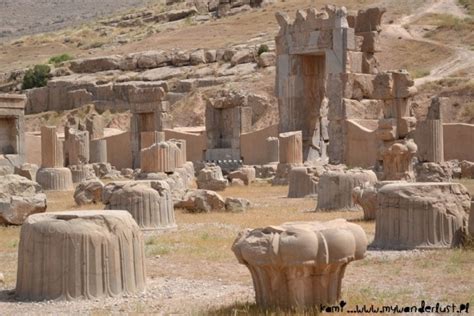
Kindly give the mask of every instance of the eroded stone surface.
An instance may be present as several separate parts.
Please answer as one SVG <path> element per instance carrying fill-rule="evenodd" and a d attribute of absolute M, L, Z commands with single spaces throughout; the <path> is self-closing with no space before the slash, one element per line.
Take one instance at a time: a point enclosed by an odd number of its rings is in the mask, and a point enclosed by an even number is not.
<path fill-rule="evenodd" d="M 128 212 L 122 211 L 72 211 L 64 212 L 37 214 L 29 217 L 22 226 L 20 237 L 16 293 L 19 300 L 53 300 L 96 299 L 104 297 L 111 297 L 126 294 L 130 295 L 145 290 L 145 268 L 144 241 L 138 226 Z"/>
<path fill-rule="evenodd" d="M 43 192 L 41 186 L 37 183 L 26 178 L 16 175 L 8 175 L 4 176 L 0 176 L 0 224 L 13 225 L 21 225 L 30 214 L 41 213 L 46 211 L 47 205 L 46 195 Z"/>
<path fill-rule="evenodd" d="M 187 191 L 182 200 L 175 204 L 176 207 L 185 209 L 191 212 L 202 212 L 221 211 L 225 210 L 226 205 L 224 200 L 219 194 L 215 192 L 210 190 L 205 190 L 199 189 L 197 190 L 191 190 Z"/>
<path fill-rule="evenodd" d="M 197 185 L 199 189 L 211 190 L 216 191 L 224 191 L 227 186 L 228 182 L 223 176 L 221 168 L 218 166 L 207 166 L 200 170 L 197 177 Z"/>
<path fill-rule="evenodd" d="M 102 202 L 102 193 L 104 185 L 100 180 L 87 180 L 80 183 L 76 188 L 74 195 L 74 199 L 77 205 L 96 204 Z"/>
<path fill-rule="evenodd" d="M 287 308 L 296 307 L 303 308 L 335 303 L 341 298 L 341 285 L 345 269 L 348 263 L 354 260 L 359 260 L 364 258 L 367 246 L 367 238 L 362 228 L 343 219 L 326 222 L 298 222 L 286 223 L 279 226 L 270 226 L 265 228 L 247 229 L 241 232 L 234 242 L 232 249 L 240 263 L 246 265 L 250 270 L 254 283 L 257 305 L 262 308 L 275 307 Z"/>
<path fill-rule="evenodd" d="M 462 184 L 454 183 L 418 183 L 394 182 L 383 186 L 377 193 L 378 205 L 376 220 L 376 232 L 373 244 L 375 248 L 391 249 L 436 248 L 448 248 L 456 246 L 461 242 L 467 223 L 467 218 L 471 203 L 470 196 L 467 190 Z"/>

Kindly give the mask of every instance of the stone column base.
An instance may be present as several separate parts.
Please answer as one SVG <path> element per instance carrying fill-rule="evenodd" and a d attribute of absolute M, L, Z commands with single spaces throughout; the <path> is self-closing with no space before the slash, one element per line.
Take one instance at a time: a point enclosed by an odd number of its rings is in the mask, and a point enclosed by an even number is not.
<path fill-rule="evenodd" d="M 67 168 L 42 168 L 38 170 L 36 177 L 37 182 L 42 186 L 43 190 L 48 191 L 70 191 L 74 189 L 73 184 L 71 170 Z"/>

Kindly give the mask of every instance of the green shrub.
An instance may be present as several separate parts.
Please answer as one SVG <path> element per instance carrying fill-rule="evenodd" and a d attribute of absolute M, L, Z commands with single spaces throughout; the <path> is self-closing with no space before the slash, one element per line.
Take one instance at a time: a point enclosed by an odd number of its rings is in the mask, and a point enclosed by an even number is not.
<path fill-rule="evenodd" d="M 263 44 L 259 46 L 258 51 L 258 56 L 259 56 L 264 53 L 269 51 L 269 47 L 265 44 Z"/>
<path fill-rule="evenodd" d="M 35 65 L 33 69 L 28 69 L 25 74 L 22 85 L 22 89 L 29 89 L 37 87 L 45 87 L 50 76 L 51 68 L 47 65 L 41 64 L 39 65 Z"/>
<path fill-rule="evenodd" d="M 66 53 L 64 54 L 63 54 L 51 57 L 48 62 L 48 64 L 52 64 L 57 65 L 63 62 L 68 61 L 73 59 L 73 57 Z"/>

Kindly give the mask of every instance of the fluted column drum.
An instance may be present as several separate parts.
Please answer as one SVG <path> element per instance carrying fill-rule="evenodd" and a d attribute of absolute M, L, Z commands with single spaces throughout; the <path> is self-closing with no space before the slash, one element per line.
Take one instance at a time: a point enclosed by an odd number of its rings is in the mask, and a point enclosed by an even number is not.
<path fill-rule="evenodd" d="M 16 295 L 21 300 L 55 300 L 92 299 L 103 297 L 110 297 L 126 294 L 131 294 L 145 290 L 145 270 L 144 241 L 138 226 L 128 212 L 122 211 L 72 211 L 68 212 L 46 213 L 30 215 L 23 225 L 21 231 L 19 249 Z"/>

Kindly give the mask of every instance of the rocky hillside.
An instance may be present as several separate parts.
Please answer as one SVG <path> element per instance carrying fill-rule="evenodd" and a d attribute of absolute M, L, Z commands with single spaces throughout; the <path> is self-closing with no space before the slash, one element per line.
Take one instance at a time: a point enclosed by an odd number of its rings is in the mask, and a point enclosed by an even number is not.
<path fill-rule="evenodd" d="M 47 87 L 32 92 L 35 109 L 30 103 L 29 112 L 60 111 L 83 106 L 95 100 L 101 101 L 95 110 L 113 116 L 124 110 L 120 105 L 120 89 L 130 84 L 148 84 L 165 85 L 169 92 L 176 126 L 193 126 L 203 124 L 205 103 L 223 88 L 245 94 L 256 114 L 253 121 L 255 128 L 261 128 L 277 122 L 278 112 L 273 93 L 275 73 L 273 39 L 278 29 L 274 14 L 278 11 L 285 11 L 293 16 L 296 9 L 310 6 L 321 7 L 326 1 L 295 0 L 291 1 L 233 1 L 226 7 L 217 5 L 219 1 L 187 0 L 154 2 L 129 12 L 95 20 L 89 23 L 50 33 L 18 38 L 0 46 L 0 86 L 0 91 L 20 90 L 24 71 L 35 64 L 44 63 L 57 54 L 67 53 L 76 60 L 51 65 L 52 77 Z M 387 7 L 387 12 L 384 16 L 381 43 L 382 52 L 377 54 L 381 70 L 406 68 L 416 80 L 419 91 L 414 104 L 414 109 L 418 117 L 424 117 L 431 95 L 451 96 L 451 107 L 445 111 L 445 122 L 470 122 L 474 121 L 472 73 L 474 69 L 473 4 L 470 0 L 393 1 L 353 0 L 334 0 L 335 5 L 345 5 L 350 11 L 375 5 Z M 50 109 L 43 106 L 44 102 L 55 105 Z M 118 122 L 126 121 L 122 117 Z"/>

